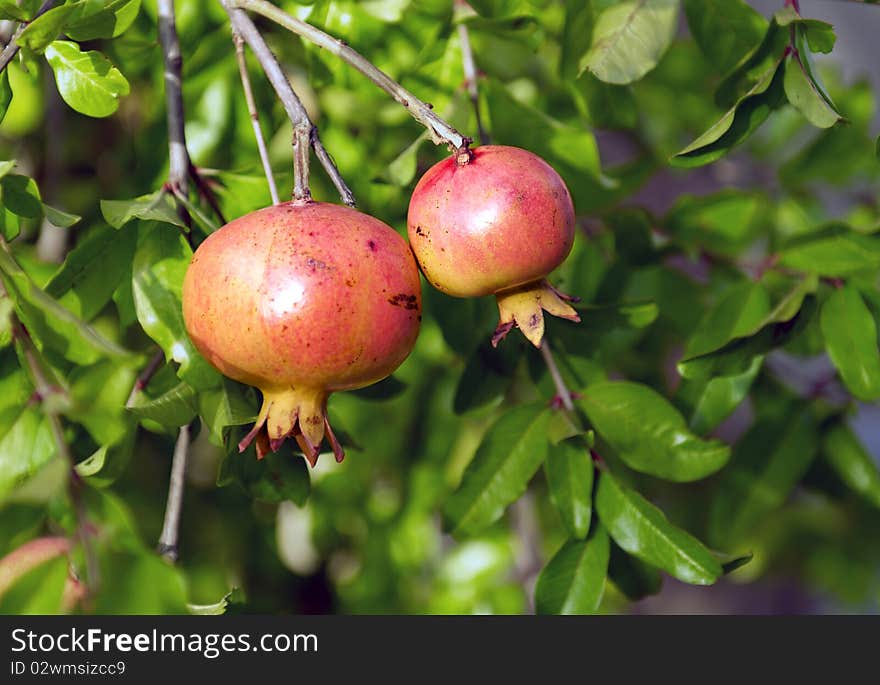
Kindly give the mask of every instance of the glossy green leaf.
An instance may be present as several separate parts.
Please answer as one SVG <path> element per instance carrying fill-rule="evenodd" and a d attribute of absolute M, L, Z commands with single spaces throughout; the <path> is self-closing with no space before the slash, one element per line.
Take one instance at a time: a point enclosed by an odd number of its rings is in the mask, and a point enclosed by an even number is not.
<path fill-rule="evenodd" d="M 26 218 L 35 219 L 42 216 L 43 210 L 40 194 L 35 181 L 27 176 L 15 174 L 6 174 L 0 181 L 0 201 L 5 208 L 14 214 Z"/>
<path fill-rule="evenodd" d="M 775 13 L 774 19 L 777 24 L 783 27 L 796 26 L 799 33 L 805 34 L 810 49 L 817 52 L 830 53 L 836 41 L 834 27 L 829 23 L 814 19 L 805 19 L 791 6 L 787 6 Z"/>
<path fill-rule="evenodd" d="M 860 235 L 849 231 L 830 230 L 815 236 L 808 236 L 792 242 L 781 252 L 780 264 L 797 270 L 833 278 L 850 276 L 861 271 L 880 269 L 880 237 Z"/>
<path fill-rule="evenodd" d="M 135 445 L 136 432 L 133 428 L 117 443 L 110 445 L 102 445 L 87 458 L 76 464 L 75 468 L 80 477 L 84 478 L 89 485 L 96 488 L 103 488 L 113 484 L 124 472 L 130 461 Z"/>
<path fill-rule="evenodd" d="M 84 2 L 75 2 L 58 6 L 50 9 L 29 23 L 16 40 L 19 45 L 36 53 L 42 53 L 59 35 L 67 22 L 81 11 Z"/>
<path fill-rule="evenodd" d="M 689 421 L 690 428 L 699 435 L 705 435 L 714 429 L 725 419 L 743 402 L 760 370 L 765 357 L 758 355 L 752 359 L 751 365 L 743 374 L 712 378 L 707 380 L 693 381 L 684 380 L 679 392 L 690 401 L 692 408 Z"/>
<path fill-rule="evenodd" d="M 198 393 L 198 412 L 210 432 L 212 441 L 218 445 L 223 445 L 227 427 L 238 426 L 252 423 L 256 419 L 257 409 L 245 396 L 243 386 L 224 377 L 221 387 Z"/>
<path fill-rule="evenodd" d="M 604 592 L 605 580 L 609 560 L 610 546 L 608 535 L 601 526 L 597 526 L 590 537 L 584 540 L 568 540 L 543 569 L 538 577 L 535 590 L 535 604 L 537 614 L 569 615 L 590 614 L 597 612 Z"/>
<path fill-rule="evenodd" d="M 821 87 L 807 70 L 803 61 L 807 57 L 803 57 L 798 53 L 792 53 L 786 60 L 785 66 L 784 87 L 786 95 L 790 103 L 803 114 L 808 121 L 819 128 L 828 128 L 840 121 L 842 117 Z"/>
<path fill-rule="evenodd" d="M 754 323 L 750 329 L 742 328 L 742 336 L 733 339 L 718 349 L 682 360 L 677 365 L 679 373 L 686 379 L 703 379 L 719 376 L 739 376 L 749 371 L 756 357 L 784 344 L 800 333 L 816 308 L 815 297 L 809 294 L 817 289 L 817 280 L 811 277 L 796 282 L 764 317 Z"/>
<path fill-rule="evenodd" d="M 182 311 L 182 290 L 183 280 L 193 252 L 181 233 L 166 226 L 158 225 L 141 232 L 132 268 L 133 295 L 138 319 L 144 330 L 164 351 L 167 359 L 176 361 L 180 366 L 178 374 L 182 380 L 199 390 L 218 386 L 221 377 L 200 355 L 190 340 L 185 328 Z"/>
<path fill-rule="evenodd" d="M 580 71 L 588 70 L 603 81 L 616 84 L 628 84 L 641 78 L 655 67 L 672 42 L 677 25 L 680 0 L 624 0 L 606 7 L 596 19 L 593 34 L 593 45 L 580 62 Z"/>
<path fill-rule="evenodd" d="M 754 132 L 781 103 L 784 93 L 783 83 L 782 56 L 775 62 L 771 63 L 749 90 L 737 100 L 721 118 L 696 139 L 676 154 L 670 161 L 674 166 L 689 167 L 701 166 L 715 161 L 723 156 L 732 148 L 741 143 Z"/>
<path fill-rule="evenodd" d="M 83 12 L 80 17 L 68 23 L 64 33 L 72 39 L 80 42 L 102 38 L 114 38 L 120 35 L 130 27 L 137 17 L 142 0 L 112 0 L 100 4 L 104 5 L 98 12 Z"/>
<path fill-rule="evenodd" d="M 199 398 L 196 391 L 186 383 L 182 382 L 155 398 L 150 398 L 142 394 L 137 396 L 132 404 L 128 409 L 132 414 L 140 419 L 149 419 L 166 427 L 177 427 L 185 425 L 191 422 L 198 412 Z M 205 402 L 211 402 L 208 398 Z"/>
<path fill-rule="evenodd" d="M 765 18 L 743 0 L 684 0 L 684 8 L 690 31 L 700 49 L 715 69 L 722 74 L 726 73 L 740 62 L 746 55 L 760 44 L 766 32 L 768 24 Z"/>
<path fill-rule="evenodd" d="M 667 400 L 647 386 L 626 381 L 610 381 L 592 385 L 583 390 L 577 404 L 586 414 L 590 422 L 602 438 L 609 443 L 628 466 L 641 472 L 677 482 L 699 480 L 722 468 L 729 458 L 730 448 L 718 440 L 703 440 L 690 432 L 683 417 Z"/>
<path fill-rule="evenodd" d="M 76 315 L 85 320 L 90 320 L 99 313 L 110 300 L 114 292 L 128 272 L 132 261 L 137 240 L 137 232 L 131 227 L 118 232 L 106 227 L 100 227 L 91 231 L 79 241 L 74 249 L 66 255 L 65 260 L 46 285 L 45 289 L 48 294 Z"/>
<path fill-rule="evenodd" d="M 171 224 L 183 228 L 187 228 L 183 222 L 177 214 L 172 196 L 164 190 L 160 190 L 153 193 L 131 200 L 100 200 L 101 211 L 108 224 L 118 229 L 134 219 L 148 220 Z"/>
<path fill-rule="evenodd" d="M 826 460 L 845 484 L 876 507 L 880 508 L 880 472 L 877 464 L 853 432 L 845 424 L 837 424 L 824 434 L 822 444 L 822 452 Z"/>
<path fill-rule="evenodd" d="M 46 49 L 46 57 L 53 70 L 60 95 L 72 109 L 92 117 L 105 117 L 114 113 L 119 107 L 119 98 L 129 93 L 129 83 L 119 70 L 102 54 L 96 51 L 82 52 L 77 44 L 69 41 L 54 41 Z"/>
<path fill-rule="evenodd" d="M 123 409 L 135 380 L 136 372 L 131 366 L 120 365 L 111 360 L 104 360 L 91 366 L 80 366 L 74 369 L 68 377 L 69 391 L 73 406 L 66 412 L 69 417 L 83 425 L 98 444 L 116 444 L 128 432 L 129 423 Z"/>
<path fill-rule="evenodd" d="M 12 100 L 13 94 L 9 81 L 8 72 L 4 69 L 0 74 L 0 122 L 2 122 L 5 117 L 7 111 Z"/>
<path fill-rule="evenodd" d="M 0 249 L 0 273 L 4 273 L 6 286 L 15 301 L 16 310 L 39 348 L 43 351 L 50 350 L 78 364 L 92 364 L 105 356 L 121 362 L 134 361 L 129 352 L 107 339 L 91 326 L 84 322 L 38 287 L 34 283 L 6 251 Z"/>
<path fill-rule="evenodd" d="M 818 437 L 815 425 L 807 410 L 800 410 L 782 420 L 765 420 L 754 426 L 736 446 L 731 465 L 719 482 L 709 513 L 709 539 L 723 549 L 737 544 L 770 514 L 784 503 L 789 494 L 805 473 L 818 450 Z"/>
<path fill-rule="evenodd" d="M 705 196 L 686 195 L 679 198 L 664 220 L 665 227 L 684 243 L 701 245 L 714 252 L 726 253 L 731 252 L 737 253 L 752 240 L 761 228 L 761 220 L 769 204 L 762 194 L 744 192 L 740 190 L 725 190 Z"/>
<path fill-rule="evenodd" d="M 698 356 L 720 348 L 735 338 L 745 337 L 760 329 L 771 309 L 770 295 L 760 282 L 745 281 L 730 288 L 714 307 L 709 310 L 688 342 L 684 354 L 685 358 Z"/>
<path fill-rule="evenodd" d="M 616 544 L 625 551 L 687 583 L 702 585 L 712 584 L 723 574 L 720 562 L 701 542 L 686 532 L 670 523 L 662 512 L 636 492 L 620 484 L 608 471 L 600 473 L 595 504 L 599 518 Z"/>
<path fill-rule="evenodd" d="M 850 392 L 859 399 L 869 401 L 880 398 L 880 351 L 875 320 L 857 289 L 849 284 L 835 290 L 822 305 L 820 319 L 821 328 L 828 354 Z"/>
<path fill-rule="evenodd" d="M 26 8 L 19 5 L 16 0 L 0 0 L 0 19 L 25 22 L 30 20 L 32 15 Z"/>
<path fill-rule="evenodd" d="M 83 217 L 66 212 L 46 204 L 42 202 L 42 209 L 45 219 L 52 225 L 59 228 L 69 228 L 78 223 Z"/>
<path fill-rule="evenodd" d="M 523 494 L 529 481 L 544 461 L 548 449 L 547 428 L 550 413 L 541 403 L 517 406 L 503 414 L 487 432 L 475 456 L 466 469 L 460 487 L 448 500 L 444 509 L 445 526 L 456 535 L 466 535 L 477 532 L 497 520 L 508 506 Z"/>
<path fill-rule="evenodd" d="M 586 538 L 590 528 L 592 509 L 592 496 L 594 469 L 589 449 L 583 438 L 578 436 L 558 442 L 550 448 L 544 465 L 551 500 L 571 536 L 578 540 Z"/>

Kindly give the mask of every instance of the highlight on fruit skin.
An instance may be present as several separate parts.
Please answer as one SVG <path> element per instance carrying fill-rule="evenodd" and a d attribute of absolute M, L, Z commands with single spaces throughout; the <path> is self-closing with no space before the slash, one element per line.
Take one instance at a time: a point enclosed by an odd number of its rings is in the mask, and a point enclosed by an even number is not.
<path fill-rule="evenodd" d="M 544 331 L 544 312 L 578 322 L 579 314 L 568 304 L 578 299 L 559 292 L 545 277 L 565 260 L 573 246 L 575 225 L 574 209 L 569 191 L 556 171 L 539 156 L 517 147 L 487 145 L 456 154 L 436 164 L 421 177 L 412 194 L 408 215 L 408 234 L 413 251 L 427 280 L 440 291 L 456 297 L 478 297 L 495 293 L 501 318 L 491 342 L 495 346 L 515 326 L 537 347 L 541 347 Z"/>
<path fill-rule="evenodd" d="M 418 268 L 404 238 L 380 220 L 344 206 L 325 203 L 295 201 L 268 207 L 235 219 L 208 237 L 195 251 L 183 284 L 183 313 L 187 331 L 197 349 L 221 374 L 261 389 L 264 401 L 255 425 L 238 447 L 241 452 L 255 439 L 258 457 L 278 450 L 287 438 L 294 438 L 312 467 L 316 464 L 322 440 L 326 437 L 338 461 L 345 455 L 326 417 L 327 397 L 332 392 L 365 387 L 390 375 L 407 357 L 416 341 L 421 319 L 421 295 Z"/>

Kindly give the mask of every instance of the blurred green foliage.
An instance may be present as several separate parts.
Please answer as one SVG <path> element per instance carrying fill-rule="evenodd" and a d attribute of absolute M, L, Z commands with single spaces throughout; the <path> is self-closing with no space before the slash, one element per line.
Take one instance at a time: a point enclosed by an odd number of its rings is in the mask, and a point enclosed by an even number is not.
<path fill-rule="evenodd" d="M 329 410 L 350 456 L 338 466 L 325 454 L 311 472 L 290 447 L 260 462 L 235 447 L 257 412 L 258 392 L 222 378 L 196 353 L 183 328 L 179 289 L 192 250 L 217 220 L 195 191 L 188 200 L 204 216 L 185 237 L 172 198 L 162 191 L 168 168 L 163 72 L 155 3 L 130 0 L 63 2 L 36 19 L 39 2 L 4 0 L 0 5 L 7 40 L 20 24 L 19 51 L 0 80 L 0 217 L 0 557 L 46 535 L 71 537 L 70 558 L 37 558 L 10 575 L 11 562 L 0 560 L 0 612 L 187 612 L 493 613 L 626 611 L 630 602 L 662 590 L 662 572 L 687 583 L 724 585 L 781 579 L 847 609 L 876 611 L 880 592 L 880 475 L 866 441 L 877 443 L 878 425 L 860 420 L 880 397 L 878 165 L 871 133 L 876 98 L 867 82 L 843 84 L 832 62 L 810 56 L 832 50 L 834 30 L 786 8 L 768 22 L 741 0 L 490 0 L 464 5 L 446 0 L 277 2 L 286 10 L 344 40 L 467 134 L 477 136 L 466 90 L 458 26 L 467 26 L 479 72 L 479 105 L 493 142 L 527 148 L 545 157 L 567 181 L 579 216 L 577 242 L 553 283 L 581 297 L 582 324 L 548 321 L 548 333 L 563 379 L 576 394 L 579 428 L 551 401 L 557 393 L 541 355 L 513 334 L 496 350 L 486 345 L 497 320 L 492 300 L 453 300 L 425 286 L 425 316 L 417 347 L 391 380 L 364 392 L 334 395 Z M 336 57 L 257 20 L 363 210 L 403 232 L 409 193 L 421 173 L 444 155 L 400 106 Z M 177 2 L 188 150 L 228 220 L 271 203 L 239 81 L 226 13 L 216 0 Z M 177 566 L 169 565 L 152 550 L 161 530 L 171 457 L 179 427 L 192 423 L 193 433 Z M 291 188 L 291 129 L 280 103 L 249 55 L 258 108 L 279 184 Z M 125 408 L 137 375 L 161 349 L 159 370 Z M 312 165 L 314 197 L 337 202 L 333 186 L 318 165 Z M 46 259 L 46 235 L 66 230 L 62 264 Z M 77 600 L 77 582 L 93 588 Z M 69 470 L 59 439 L 77 467 Z"/>

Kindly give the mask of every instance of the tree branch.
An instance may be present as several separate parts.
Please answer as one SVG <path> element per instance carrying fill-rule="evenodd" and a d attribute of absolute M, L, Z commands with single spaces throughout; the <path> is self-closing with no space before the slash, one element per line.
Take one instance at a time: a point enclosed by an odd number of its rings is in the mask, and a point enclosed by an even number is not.
<path fill-rule="evenodd" d="M 260 157 L 269 188 L 272 202 L 277 205 L 280 201 L 263 134 L 248 72 L 244 50 L 244 40 L 238 32 L 233 27 L 233 40 L 235 47 L 240 76 L 248 110 L 251 120 Z"/>
<path fill-rule="evenodd" d="M 158 22 L 159 38 L 163 53 L 169 153 L 170 163 L 168 181 L 171 186 L 186 194 L 189 187 L 188 181 L 191 162 L 186 144 L 184 109 L 182 91 L 182 58 L 178 35 L 176 29 L 174 0 L 158 0 Z"/>
<path fill-rule="evenodd" d="M 336 39 L 313 26 L 290 15 L 266 0 L 222 0 L 226 6 L 249 10 L 261 15 L 333 54 L 337 56 L 358 70 L 407 109 L 416 120 L 428 129 L 429 135 L 435 144 L 446 143 L 456 150 L 464 150 L 470 141 L 432 111 L 431 105 L 422 101 L 341 40 Z"/>
<path fill-rule="evenodd" d="M 490 141 L 488 134 L 484 128 L 482 121 L 480 110 L 478 84 L 478 75 L 470 40 L 467 25 L 462 21 L 458 26 L 459 40 L 462 52 L 462 59 L 465 78 L 465 85 L 474 110 L 480 144 L 487 145 Z M 467 3 L 462 0 L 456 0 L 457 6 L 468 7 Z"/>
<path fill-rule="evenodd" d="M 575 408 L 573 403 L 572 396 L 564 381 L 559 370 L 552 352 L 550 348 L 546 334 L 539 349 L 545 361 L 557 391 L 557 394 L 562 405 L 569 413 L 574 412 Z"/>
<path fill-rule="evenodd" d="M 134 406 L 135 400 L 139 392 L 143 390 L 161 366 L 165 359 L 164 353 L 161 349 L 156 351 L 146 366 L 137 377 L 128 397 L 125 407 L 129 409 Z"/>
<path fill-rule="evenodd" d="M 233 0 L 220 0 L 230 19 L 234 32 L 241 36 L 253 52 L 283 105 L 294 130 L 294 199 L 305 199 L 306 194 L 310 195 L 308 187 L 308 147 L 312 146 L 320 162 L 331 179 L 345 204 L 351 206 L 355 206 L 355 198 L 320 140 L 317 130 L 274 55 L 251 19 L 243 10 L 237 9 Z"/>
<path fill-rule="evenodd" d="M 159 554 L 170 561 L 176 562 L 178 558 L 179 528 L 184 491 L 188 451 L 190 446 L 190 427 L 186 425 L 180 428 L 174 450 L 163 526 L 157 547 Z"/>
<path fill-rule="evenodd" d="M 0 72 L 2 72 L 15 56 L 19 49 L 17 39 L 27 26 L 27 23 L 22 23 L 17 28 L 0 54 Z M 31 21 L 39 17 L 54 6 L 56 0 L 46 0 L 36 13 Z"/>

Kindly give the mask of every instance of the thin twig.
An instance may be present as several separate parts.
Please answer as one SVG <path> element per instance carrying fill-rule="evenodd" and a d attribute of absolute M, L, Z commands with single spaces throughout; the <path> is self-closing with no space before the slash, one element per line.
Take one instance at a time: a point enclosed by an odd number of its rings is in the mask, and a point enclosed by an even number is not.
<path fill-rule="evenodd" d="M 462 21 L 458 26 L 459 40 L 462 52 L 462 60 L 465 79 L 465 86 L 472 104 L 475 116 L 480 144 L 487 145 L 490 141 L 488 134 L 483 125 L 480 110 L 478 84 L 478 74 L 470 41 L 469 32 L 466 24 Z M 467 6 L 467 3 L 461 0 L 457 0 L 458 6 Z"/>
<path fill-rule="evenodd" d="M 550 347 L 546 334 L 539 349 L 545 361 L 557 391 L 557 394 L 564 408 L 569 412 L 574 412 L 575 408 L 573 402 L 571 393 L 567 387 L 561 375 Z"/>
<path fill-rule="evenodd" d="M 227 222 L 217 200 L 216 196 L 208 183 L 203 177 L 203 172 L 190 162 L 190 167 L 189 171 L 190 179 L 195 183 L 198 194 L 205 199 L 210 207 L 222 224 L 226 224 Z"/>
<path fill-rule="evenodd" d="M 447 144 L 457 150 L 464 150 L 470 141 L 434 112 L 429 104 L 422 101 L 341 40 L 337 39 L 309 24 L 290 15 L 266 0 L 222 0 L 226 6 L 249 10 L 261 15 L 333 54 L 337 56 L 358 70 L 407 109 L 414 118 L 428 129 L 431 138 L 435 144 Z"/>
<path fill-rule="evenodd" d="M 22 23 L 15 31 L 9 41 L 0 54 L 0 72 L 2 72 L 19 51 L 20 47 L 17 43 L 17 39 L 27 26 L 27 23 Z M 55 0 L 46 0 L 36 13 L 31 21 L 37 18 L 53 7 Z"/>
<path fill-rule="evenodd" d="M 308 144 L 315 149 L 316 155 L 337 189 L 344 203 L 350 206 L 355 206 L 355 199 L 334 163 L 320 141 L 317 130 L 283 70 L 261 34 L 251 19 L 243 10 L 235 8 L 235 3 L 231 0 L 220 0 L 229 17 L 234 31 L 242 37 L 253 52 L 283 105 L 294 131 L 294 199 L 305 199 L 305 195 L 308 190 Z"/>
<path fill-rule="evenodd" d="M 158 0 L 158 26 L 160 43 L 162 47 L 163 55 L 169 154 L 169 168 L 168 183 L 172 189 L 179 190 L 184 196 L 189 192 L 189 171 L 191 163 L 186 143 L 184 110 L 182 90 L 182 56 L 176 26 L 174 0 Z M 191 223 L 189 214 L 185 208 L 179 205 L 177 211 L 188 227 Z"/>
<path fill-rule="evenodd" d="M 280 201 L 277 188 L 259 118 L 247 66 L 244 50 L 244 38 L 233 28 L 233 37 L 242 86 L 258 149 L 273 204 L 277 205 Z"/>
<path fill-rule="evenodd" d="M 19 346 L 23 357 L 34 383 L 35 395 L 48 422 L 58 457 L 66 463 L 69 474 L 69 482 L 68 489 L 74 508 L 76 523 L 76 535 L 84 551 L 86 578 L 86 586 L 90 594 L 94 594 L 100 582 L 98 562 L 91 541 L 86 509 L 82 497 L 83 484 L 75 468 L 75 461 L 65 437 L 63 426 L 59 412 L 48 399 L 52 395 L 57 393 L 58 389 L 49 379 L 45 371 L 42 356 L 26 328 L 13 311 L 10 315 L 12 338 Z M 8 291 L 0 279 L 0 296 L 8 297 Z M 0 236 L 0 249 L 8 250 L 8 244 Z"/>
<path fill-rule="evenodd" d="M 174 450 L 163 526 L 157 548 L 159 554 L 172 562 L 176 562 L 178 558 L 179 528 L 184 491 L 186 468 L 190 442 L 190 430 L 189 425 L 180 427 Z"/>
<path fill-rule="evenodd" d="M 161 349 L 157 350 L 146 366 L 137 377 L 125 405 L 127 409 L 133 407 L 137 395 L 146 388 L 152 378 L 161 366 L 165 358 L 164 353 Z"/>

